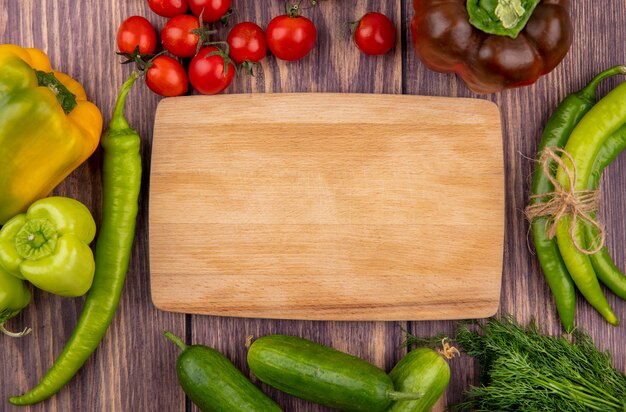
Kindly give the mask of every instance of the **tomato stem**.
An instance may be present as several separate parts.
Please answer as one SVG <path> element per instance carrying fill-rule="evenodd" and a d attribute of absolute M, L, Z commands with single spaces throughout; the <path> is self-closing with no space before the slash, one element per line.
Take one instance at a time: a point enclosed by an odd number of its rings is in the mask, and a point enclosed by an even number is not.
<path fill-rule="evenodd" d="M 205 43 L 209 45 L 208 39 L 210 35 L 217 33 L 217 30 L 211 29 L 207 26 L 204 25 L 203 16 L 204 8 L 198 17 L 199 27 L 190 31 L 192 33 L 198 35 L 198 43 L 196 49 L 196 55 Z"/>
<path fill-rule="evenodd" d="M 286 13 L 289 17 L 294 18 L 300 17 L 299 16 L 299 5 L 297 4 L 292 4 L 290 7 L 288 2 L 287 1 L 285 5 L 286 7 Z"/>
<path fill-rule="evenodd" d="M 253 62 L 249 60 L 244 60 L 246 61 L 243 61 L 240 67 L 246 71 L 249 75 L 254 77 L 254 67 L 257 66 L 261 66 L 259 62 Z"/>
<path fill-rule="evenodd" d="M 355 38 L 356 31 L 359 26 L 361 19 L 354 21 L 348 21 L 344 22 L 343 27 L 344 30 L 348 33 L 350 37 L 351 37 L 353 41 Z"/>
<path fill-rule="evenodd" d="M 216 50 L 208 53 L 206 57 L 212 56 L 216 55 L 222 57 L 223 61 L 224 69 L 224 76 L 226 76 L 228 72 L 228 68 L 231 63 L 235 69 L 235 73 L 238 77 L 239 73 L 236 66 L 233 62 L 229 55 L 230 51 L 230 47 L 228 43 L 224 41 L 219 41 L 215 42 L 210 42 L 206 45 L 215 45 Z M 221 45 L 225 48 L 222 49 L 216 45 Z"/>
<path fill-rule="evenodd" d="M 148 70 L 151 66 L 155 58 L 165 53 L 165 51 L 162 51 L 156 54 L 144 54 L 140 53 L 138 45 L 132 53 L 118 52 L 115 54 L 122 56 L 127 59 L 120 64 L 126 64 L 135 63 L 137 69 L 142 73 Z"/>
<path fill-rule="evenodd" d="M 237 14 L 236 9 L 231 7 L 228 10 L 220 19 L 220 21 L 224 27 L 228 27 L 229 23 L 229 21 L 232 16 Z"/>

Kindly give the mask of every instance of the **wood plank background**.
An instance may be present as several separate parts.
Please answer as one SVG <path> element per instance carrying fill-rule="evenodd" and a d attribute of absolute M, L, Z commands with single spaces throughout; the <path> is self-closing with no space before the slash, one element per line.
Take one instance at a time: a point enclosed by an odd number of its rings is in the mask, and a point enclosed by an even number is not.
<path fill-rule="evenodd" d="M 138 230 L 128 279 L 116 319 L 99 348 L 72 382 L 51 400 L 26 410 L 41 411 L 174 411 L 195 410 L 177 385 L 174 366 L 177 350 L 161 336 L 168 329 L 192 342 L 210 345 L 222 351 L 246 373 L 244 337 L 277 332 L 293 334 L 319 341 L 364 358 L 388 370 L 406 351 L 400 347 L 403 327 L 420 336 L 453 332 L 454 322 L 330 322 L 242 319 L 174 314 L 157 311 L 150 302 L 147 232 L 147 201 L 153 117 L 159 98 L 140 83 L 132 92 L 127 105 L 127 117 L 143 137 L 144 181 Z M 571 14 L 575 29 L 573 47 L 559 68 L 530 87 L 479 97 L 497 102 L 502 112 L 505 158 L 506 198 L 506 223 L 501 312 L 514 314 L 523 322 L 535 316 L 550 333 L 560 333 L 551 295 L 527 240 L 528 227 L 521 214 L 527 199 L 533 156 L 541 130 L 552 109 L 566 94 L 581 87 L 595 72 L 626 61 L 625 2 L 604 0 L 581 0 L 572 2 Z M 317 46 L 306 60 L 287 64 L 268 57 L 256 77 L 238 77 L 227 93 L 258 92 L 363 92 L 475 97 L 455 76 L 433 73 L 420 64 L 410 46 L 409 22 L 412 15 L 411 0 L 329 0 L 303 12 L 317 24 L 319 36 Z M 130 67 L 121 67 L 114 53 L 116 28 L 123 19 L 134 14 L 144 15 L 160 29 L 167 20 L 152 13 L 144 0 L 20 0 L 0 0 L 0 42 L 40 48 L 48 53 L 55 67 L 79 79 L 108 121 L 118 87 L 129 73 Z M 32 304 L 7 326 L 17 329 L 28 324 L 35 332 L 20 340 L 1 336 L 0 410 L 15 411 L 3 399 L 32 387 L 49 367 L 70 334 L 82 305 L 82 299 L 65 299 L 35 291 Z M 357 18 L 369 9 L 387 13 L 398 25 L 399 40 L 396 49 L 385 57 L 364 57 L 353 47 L 342 30 L 343 23 Z M 608 245 L 619 266 L 624 269 L 626 236 L 624 189 L 626 182 L 626 161 L 623 156 L 604 174 L 601 216 L 608 226 Z M 86 203 L 99 221 L 101 200 L 100 183 L 101 156 L 97 153 L 56 188 L 55 194 L 74 197 Z M 577 325 L 590 331 L 598 345 L 613 352 L 615 367 L 626 370 L 625 327 L 613 328 L 579 299 Z M 476 382 L 477 368 L 472 359 L 464 356 L 451 362 L 452 378 L 450 386 L 435 410 L 442 411 L 446 404 L 460 400 L 464 389 Z M 251 20 L 264 26 L 281 11 L 284 3 L 274 0 L 235 0 L 238 21 Z M 261 386 L 288 411 L 320 411 L 324 409 Z M 610 295 L 609 300 L 619 318 L 626 321 L 626 303 Z M 603 94 L 620 80 L 613 78 L 602 86 Z M 227 30 L 222 28 L 216 38 L 225 38 Z"/>

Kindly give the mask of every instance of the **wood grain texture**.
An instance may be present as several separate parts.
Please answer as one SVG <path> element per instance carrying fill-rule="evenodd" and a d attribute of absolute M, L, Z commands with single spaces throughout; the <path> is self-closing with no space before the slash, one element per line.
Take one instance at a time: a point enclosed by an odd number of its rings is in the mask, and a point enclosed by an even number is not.
<path fill-rule="evenodd" d="M 398 46 L 389 54 L 373 58 L 362 55 L 350 42 L 344 28 L 345 22 L 354 20 L 369 10 L 380 10 L 398 23 L 401 19 L 400 1 L 352 0 L 341 0 L 342 7 L 334 7 L 333 1 L 322 1 L 319 7 L 309 9 L 303 13 L 318 26 L 318 42 L 310 56 L 299 62 L 285 63 L 269 57 L 262 62 L 262 70 L 255 79 L 240 79 L 228 89 L 228 93 L 255 92 L 281 93 L 314 91 L 400 94 L 402 89 L 402 47 Z M 247 350 L 242 343 L 247 335 L 261 336 L 270 333 L 284 333 L 300 336 L 318 341 L 367 359 L 388 371 L 406 350 L 399 346 L 403 338 L 402 328 L 407 324 L 392 322 L 327 322 L 254 319 L 208 316 L 192 316 L 190 341 L 203 343 L 216 347 L 228 354 L 242 371 L 249 373 L 245 359 Z M 255 21 L 263 27 L 267 26 L 272 17 L 282 13 L 284 2 L 268 1 L 246 2 L 244 7 L 239 7 L 240 21 Z M 260 386 L 282 405 L 286 411 L 324 411 L 328 409 L 280 393 L 264 385 Z M 311 106 L 307 110 L 314 115 L 316 107 Z M 401 28 L 398 24 L 398 39 Z"/>
<path fill-rule="evenodd" d="M 194 410 L 177 385 L 173 366 L 177 350 L 160 335 L 167 328 L 195 343 L 209 344 L 222 351 L 247 374 L 245 336 L 272 333 L 286 333 L 307 337 L 363 357 L 388 370 L 403 355 L 401 322 L 336 322 L 288 321 L 208 316 L 188 316 L 160 312 L 150 303 L 148 270 L 147 185 L 145 181 L 137 240 L 124 296 L 112 327 L 100 348 L 69 386 L 45 404 L 30 408 L 12 408 L 2 402 L 0 410 L 21 411 L 171 411 Z M 521 213 L 527 200 L 533 157 L 542 127 L 552 110 L 566 94 L 581 87 L 595 72 L 626 61 L 626 2 L 604 0 L 582 0 L 570 2 L 575 31 L 572 49 L 560 66 L 530 87 L 479 97 L 496 102 L 502 111 L 506 188 L 506 222 L 501 311 L 511 313 L 525 321 L 536 316 L 548 332 L 561 333 L 552 299 L 527 238 L 528 227 Z M 256 77 L 238 77 L 227 93 L 258 92 L 341 92 L 402 93 L 417 95 L 474 97 L 456 76 L 433 73 L 420 64 L 411 48 L 408 26 L 412 13 L 412 0 L 328 0 L 304 13 L 318 25 L 319 42 L 310 59 L 288 64 L 268 57 Z M 134 14 L 144 15 L 160 29 L 167 20 L 151 13 L 145 1 L 0 0 L 0 41 L 42 48 L 50 54 L 54 66 L 80 79 L 108 120 L 117 89 L 131 68 L 118 66 L 114 50 L 115 31 L 122 19 Z M 34 327 L 36 333 L 19 341 L 0 336 L 2 367 L 0 371 L 0 396 L 1 400 L 33 385 L 52 362 L 72 330 L 82 304 L 81 299 L 63 299 L 37 292 L 31 305 L 7 326 L 17 329 L 24 324 Z M 621 269 L 626 263 L 626 208 L 623 195 L 626 184 L 626 161 L 624 154 L 604 173 L 601 216 L 608 228 L 608 247 Z M 361 55 L 341 30 L 341 24 L 362 15 L 367 9 L 385 12 L 398 24 L 399 46 L 389 55 L 373 58 Z M 600 347 L 612 351 L 616 368 L 626 370 L 625 328 L 608 326 L 580 297 L 578 305 L 577 326 L 589 330 Z M 99 220 L 100 206 L 100 159 L 98 153 L 64 181 L 54 193 L 72 196 L 86 203 Z M 143 136 L 144 169 L 149 170 L 153 118 L 159 98 L 138 83 L 129 98 L 127 112 L 129 120 Z M 435 411 L 441 412 L 447 403 L 459 400 L 464 389 L 477 382 L 477 366 L 472 359 L 465 356 L 451 361 L 452 382 Z M 283 2 L 271 0 L 234 0 L 239 12 L 237 19 L 256 21 L 265 28 L 271 17 L 281 12 Z M 421 337 L 453 332 L 454 321 L 410 322 L 410 330 Z M 288 411 L 324 411 L 319 407 L 284 395 L 260 385 Z M 626 304 L 609 293 L 609 300 L 623 323 L 626 318 Z M 611 79 L 601 87 L 604 94 L 621 79 Z M 214 38 L 226 38 L 224 28 Z"/>
<path fill-rule="evenodd" d="M 626 53 L 620 45 L 626 38 L 626 33 L 622 23 L 626 17 L 626 4 L 610 2 L 572 1 L 570 13 L 574 29 L 573 44 L 566 58 L 553 72 L 541 78 L 531 86 L 490 95 L 477 96 L 467 89 L 457 76 L 431 72 L 420 63 L 410 46 L 404 49 L 405 81 L 403 93 L 442 96 L 481 97 L 495 102 L 502 110 L 505 162 L 506 190 L 506 228 L 501 306 L 500 313 L 513 315 L 523 322 L 536 318 L 546 332 L 558 335 L 562 332 L 550 290 L 544 278 L 533 250 L 528 225 L 524 218 L 523 210 L 528 201 L 535 154 L 543 127 L 553 109 L 568 93 L 578 90 L 597 73 L 609 67 L 626 61 Z M 623 172 L 623 154 L 607 172 L 602 184 L 603 198 L 601 209 L 604 223 L 610 228 L 609 248 L 619 267 L 625 268 L 624 191 L 626 176 Z M 606 323 L 578 294 L 576 325 L 589 331 L 599 347 L 610 350 L 613 354 L 615 368 L 626 371 L 626 352 L 623 348 L 624 339 L 624 326 L 616 328 Z M 474 359 L 463 356 L 450 364 L 453 372 L 450 386 L 446 394 L 446 403 L 458 402 L 462 397 L 461 388 L 467 388 L 470 382 L 476 384 L 477 380 Z M 450 333 L 454 328 L 453 322 L 410 323 L 410 331 L 420 336 L 427 336 L 434 333 Z M 607 292 L 608 299 L 620 319 L 626 319 L 626 303 Z M 403 20 L 408 25 L 413 12 L 411 2 L 402 2 L 407 18 Z M 622 79 L 616 78 L 605 82 L 601 88 L 601 96 Z M 405 41 L 410 43 L 410 32 L 407 26 L 404 31 Z"/>
<path fill-rule="evenodd" d="M 245 317 L 327 320 L 417 320 L 483 318 L 495 314 L 499 304 L 504 216 L 500 115 L 496 106 L 480 99 L 459 99 L 398 95 L 334 93 L 255 94 L 179 97 L 162 101 L 157 110 L 153 140 L 150 197 L 150 258 L 152 299 L 158 308 L 180 312 Z M 314 117 L 304 110 L 308 104 L 318 108 Z M 181 115 L 182 105 L 191 108 Z M 242 114 L 236 107 L 249 107 Z"/>
<path fill-rule="evenodd" d="M 154 411 L 158 405 L 164 410 L 185 410 L 185 398 L 177 386 L 174 367 L 176 353 L 161 333 L 166 329 L 185 336 L 185 315 L 160 312 L 150 304 L 147 231 L 147 209 L 148 175 L 144 174 L 137 233 L 126 284 L 117 314 L 101 345 L 73 380 L 58 394 L 48 401 L 29 408 L 11 407 L 5 399 L 27 390 L 38 382 L 60 352 L 72 331 L 82 307 L 82 299 L 59 298 L 36 290 L 31 304 L 10 326 L 28 325 L 34 330 L 26 339 L 7 339 L 0 337 L 1 355 L 6 364 L 0 371 L 0 411 Z M 118 89 L 131 70 L 129 66 L 121 67 L 114 49 L 115 35 L 118 25 L 125 17 L 141 13 L 157 24 L 163 24 L 165 20 L 149 14 L 145 2 L 127 1 L 26 1 L 0 0 L 0 39 L 4 43 L 16 43 L 26 47 L 37 47 L 46 51 L 56 69 L 65 72 L 81 81 L 89 97 L 102 109 L 104 120 L 108 123 Z M 99 225 L 101 208 L 101 156 L 99 151 L 55 189 L 54 194 L 73 197 L 88 205 Z M 130 95 L 126 112 L 128 120 L 142 136 L 143 170 L 149 170 L 150 142 L 153 120 L 158 98 L 139 82 Z"/>

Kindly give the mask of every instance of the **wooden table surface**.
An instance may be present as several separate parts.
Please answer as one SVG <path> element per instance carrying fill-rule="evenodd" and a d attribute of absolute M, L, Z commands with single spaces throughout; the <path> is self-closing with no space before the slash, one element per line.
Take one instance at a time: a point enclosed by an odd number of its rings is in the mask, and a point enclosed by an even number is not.
<path fill-rule="evenodd" d="M 581 87 L 595 72 L 626 61 L 626 2 L 603 0 L 574 0 L 570 10 L 575 30 L 572 48 L 560 66 L 532 86 L 491 95 L 474 96 L 457 77 L 428 71 L 417 59 L 410 45 L 409 22 L 413 14 L 410 0 L 330 0 L 303 12 L 317 24 L 319 36 L 317 45 L 309 57 L 296 63 L 279 62 L 272 57 L 266 58 L 256 77 L 237 77 L 227 93 L 264 92 L 361 92 L 473 97 L 492 100 L 501 108 L 505 161 L 506 228 L 500 313 L 511 313 L 524 322 L 535 316 L 547 332 L 561 333 L 552 298 L 528 239 L 528 226 L 521 213 L 527 201 L 532 161 L 541 130 L 552 109 L 566 94 Z M 26 410 L 65 411 L 173 411 L 194 410 L 177 383 L 175 372 L 176 348 L 161 335 L 167 329 L 193 342 L 210 345 L 223 352 L 247 374 L 245 338 L 277 332 L 303 336 L 362 357 L 387 370 L 406 352 L 400 346 L 403 336 L 402 327 L 421 337 L 453 332 L 455 322 L 334 322 L 292 321 L 194 316 L 161 312 L 151 304 L 148 250 L 148 181 L 154 113 L 160 98 L 139 83 L 130 94 L 126 112 L 129 122 L 142 134 L 144 175 L 138 228 L 127 282 L 117 315 L 99 348 L 73 380 L 55 398 Z M 146 16 L 159 30 L 167 20 L 152 13 L 144 0 L 0 0 L 0 42 L 40 48 L 48 52 L 54 67 L 79 79 L 108 122 L 117 90 L 131 70 L 114 54 L 116 29 L 122 20 L 134 14 Z M 82 299 L 67 299 L 35 291 L 31 305 L 6 326 L 15 329 L 28 325 L 34 332 L 21 340 L 0 336 L 0 388 L 1 410 L 16 411 L 3 400 L 33 386 L 48 369 L 70 335 L 82 306 Z M 381 58 L 360 55 L 342 32 L 342 22 L 353 20 L 371 9 L 387 13 L 397 24 L 400 35 L 395 51 Z M 601 215 L 608 228 L 608 246 L 621 269 L 625 261 L 626 227 L 624 193 L 626 182 L 626 160 L 623 156 L 608 169 L 603 180 Z M 101 156 L 99 151 L 55 189 L 54 193 L 76 198 L 88 205 L 99 222 L 101 195 Z M 599 347 L 613 351 L 615 367 L 626 370 L 625 327 L 611 327 L 579 297 L 577 326 L 590 331 Z M 434 410 L 443 410 L 446 404 L 460 400 L 464 389 L 477 382 L 477 364 L 464 355 L 450 362 L 452 377 L 448 390 Z M 284 2 L 276 0 L 235 0 L 238 21 L 251 20 L 265 27 L 272 17 L 281 12 Z M 321 408 L 262 386 L 287 411 L 317 411 Z M 626 321 L 626 303 L 609 294 L 609 300 L 619 318 Z M 618 83 L 618 78 L 603 83 L 602 94 Z M 224 39 L 228 30 L 221 29 L 216 38 Z"/>

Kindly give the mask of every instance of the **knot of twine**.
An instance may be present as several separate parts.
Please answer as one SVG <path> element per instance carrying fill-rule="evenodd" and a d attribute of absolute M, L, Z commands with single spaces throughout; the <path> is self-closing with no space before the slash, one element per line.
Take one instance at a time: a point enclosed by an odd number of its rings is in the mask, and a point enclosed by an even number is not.
<path fill-rule="evenodd" d="M 530 204 L 524 211 L 529 222 L 542 217 L 548 218 L 546 225 L 551 224 L 546 233 L 550 240 L 556 235 L 558 222 L 566 215 L 571 215 L 570 232 L 571 240 L 578 251 L 589 256 L 601 250 L 605 242 L 605 230 L 591 214 L 597 211 L 600 198 L 599 190 L 576 190 L 575 185 L 577 178 L 577 172 L 572 156 L 564 150 L 559 148 L 546 148 L 541 155 L 539 162 L 545 175 L 554 187 L 553 191 L 548 193 L 532 195 L 531 200 L 549 199 L 547 201 Z M 598 238 L 594 242 L 594 246 L 588 248 L 578 242 L 575 234 L 576 224 L 579 219 L 585 223 L 591 225 L 598 232 Z M 550 169 L 553 163 L 563 169 L 567 180 L 567 184 L 562 186 Z M 566 164 L 564 158 L 571 164 L 571 169 Z"/>

